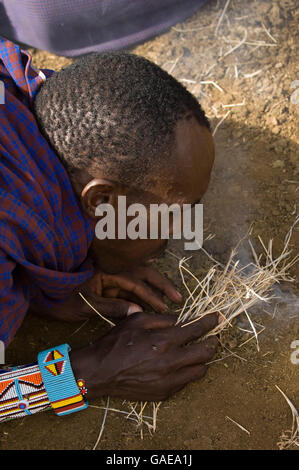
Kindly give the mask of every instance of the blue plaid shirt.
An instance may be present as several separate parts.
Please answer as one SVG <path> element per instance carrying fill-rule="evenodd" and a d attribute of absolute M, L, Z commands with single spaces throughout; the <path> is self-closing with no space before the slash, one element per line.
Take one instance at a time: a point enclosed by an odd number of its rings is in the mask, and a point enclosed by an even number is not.
<path fill-rule="evenodd" d="M 92 265 L 86 257 L 93 238 L 94 230 L 93 221 L 83 214 L 72 188 L 66 172 L 60 161 L 39 131 L 32 109 L 33 100 L 43 82 L 52 72 L 48 70 L 38 71 L 32 67 L 30 55 L 11 42 L 0 38 L 0 79 L 4 86 L 5 96 L 0 97 L 0 111 L 0 338 L 6 345 L 11 341 L 22 322 L 30 303 L 48 306 L 67 297 L 76 287 L 93 275 Z"/>

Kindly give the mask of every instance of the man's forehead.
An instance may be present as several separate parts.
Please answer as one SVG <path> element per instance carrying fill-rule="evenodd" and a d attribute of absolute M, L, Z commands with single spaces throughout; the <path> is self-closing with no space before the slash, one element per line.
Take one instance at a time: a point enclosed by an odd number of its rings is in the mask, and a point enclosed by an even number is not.
<path fill-rule="evenodd" d="M 192 204 L 198 201 L 206 191 L 209 181 L 214 158 L 214 145 L 212 136 L 209 129 L 199 124 L 196 119 L 192 117 L 191 119 L 186 119 L 179 121 L 175 130 L 172 154 L 163 162 L 159 159 L 154 163 L 149 175 L 145 176 L 143 187 L 130 185 L 130 194 L 133 202 L 139 202 L 145 204 L 152 203 L 181 204 Z"/>
<path fill-rule="evenodd" d="M 203 144 L 202 140 L 195 141 L 189 146 L 184 146 L 184 150 L 177 154 L 169 165 L 151 178 L 148 188 L 148 199 L 152 195 L 156 196 L 167 204 L 176 203 L 182 204 L 187 203 L 191 204 L 195 202 L 203 196 L 207 189 L 210 178 L 210 175 L 214 159 L 214 149 L 211 143 L 211 137 L 209 136 Z"/>
<path fill-rule="evenodd" d="M 191 193 L 193 197 L 197 194 L 200 196 L 204 194 L 208 185 L 212 168 L 214 161 L 214 144 L 212 135 L 208 128 L 201 125 L 193 118 L 192 120 L 184 121 L 179 124 L 176 130 L 176 148 L 174 150 L 177 162 L 177 184 L 182 186 L 183 190 L 186 194 Z"/>

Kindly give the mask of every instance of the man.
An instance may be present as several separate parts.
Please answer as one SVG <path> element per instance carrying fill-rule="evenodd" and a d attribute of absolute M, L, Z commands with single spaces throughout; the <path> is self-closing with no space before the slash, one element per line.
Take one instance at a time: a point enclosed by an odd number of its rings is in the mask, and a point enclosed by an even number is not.
<path fill-rule="evenodd" d="M 61 416 L 85 407 L 85 397 L 118 396 L 133 400 L 163 400 L 186 384 L 203 376 L 216 347 L 216 339 L 209 339 L 193 345 L 188 344 L 206 333 L 217 324 L 216 315 L 212 314 L 200 321 L 183 328 L 175 325 L 175 317 L 164 313 L 167 309 L 163 296 L 179 304 L 182 298 L 171 283 L 150 266 L 150 261 L 165 250 L 165 239 L 132 239 L 98 240 L 95 233 L 97 207 L 105 202 L 113 207 L 118 219 L 117 204 L 119 196 L 126 196 L 127 204 L 140 203 L 147 207 L 151 204 L 196 204 L 207 190 L 214 157 L 214 147 L 209 123 L 196 99 L 178 82 L 157 66 L 143 58 L 127 53 L 92 54 L 82 58 L 67 68 L 56 73 L 36 71 L 31 65 L 31 57 L 9 41 L 0 40 L 0 78 L 5 84 L 5 103 L 0 106 L 0 259 L 0 332 L 2 341 L 9 344 L 29 309 L 59 319 L 74 321 L 90 316 L 92 312 L 78 295 L 80 290 L 99 311 L 119 323 L 96 343 L 80 350 L 69 352 L 69 345 L 61 345 L 40 353 L 36 364 L 0 374 L 0 420 L 41 411 L 50 405 Z M 142 306 L 149 306 L 160 314 L 150 315 L 142 312 Z"/>

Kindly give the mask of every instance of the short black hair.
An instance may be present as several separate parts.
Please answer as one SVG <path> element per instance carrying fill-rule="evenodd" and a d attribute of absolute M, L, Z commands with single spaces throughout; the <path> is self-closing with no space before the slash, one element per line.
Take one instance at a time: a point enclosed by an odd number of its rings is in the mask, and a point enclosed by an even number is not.
<path fill-rule="evenodd" d="M 41 131 L 70 173 L 75 169 L 87 169 L 96 160 L 101 168 L 107 167 L 110 175 L 118 178 L 121 183 L 140 183 L 144 181 L 151 168 L 158 168 L 165 165 L 171 154 L 175 126 L 178 121 L 188 114 L 194 115 L 200 124 L 210 129 L 209 122 L 196 98 L 180 83 L 157 65 L 142 57 L 126 52 L 94 53 L 81 57 L 69 66 L 55 73 L 43 84 L 34 101 L 34 112 Z"/>

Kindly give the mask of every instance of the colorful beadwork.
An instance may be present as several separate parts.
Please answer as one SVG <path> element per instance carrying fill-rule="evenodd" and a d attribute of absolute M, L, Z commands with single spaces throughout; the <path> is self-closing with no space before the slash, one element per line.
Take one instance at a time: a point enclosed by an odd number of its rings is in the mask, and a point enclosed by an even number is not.
<path fill-rule="evenodd" d="M 78 379 L 77 382 L 77 384 L 82 395 L 86 395 L 87 394 L 87 390 L 85 382 L 83 379 Z"/>
<path fill-rule="evenodd" d="M 45 387 L 52 407 L 56 414 L 60 416 L 72 413 L 84 409 L 88 406 L 88 402 L 84 399 L 82 394 L 73 374 L 69 358 L 68 352 L 70 349 L 69 345 L 65 344 L 39 353 L 38 357 L 38 361 Z"/>
<path fill-rule="evenodd" d="M 50 402 L 46 392 L 41 374 L 37 363 L 7 370 L 0 370 L 0 423 L 8 419 L 11 419 L 28 415 L 50 408 Z"/>

